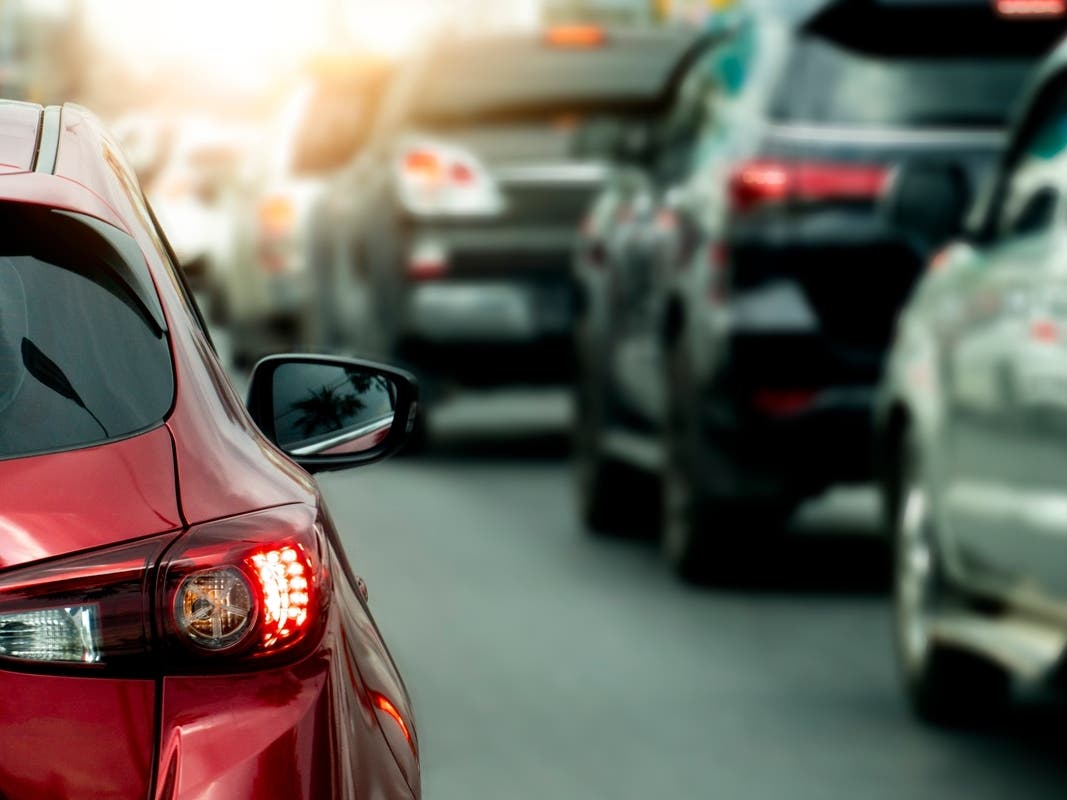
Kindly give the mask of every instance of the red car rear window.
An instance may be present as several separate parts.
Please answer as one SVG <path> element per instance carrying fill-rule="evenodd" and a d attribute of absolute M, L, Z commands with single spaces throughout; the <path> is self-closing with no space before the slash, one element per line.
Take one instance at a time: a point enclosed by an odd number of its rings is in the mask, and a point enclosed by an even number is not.
<path fill-rule="evenodd" d="M 32 206 L 0 203 L 0 459 L 92 445 L 127 436 L 159 424 L 172 406 L 174 377 L 163 315 L 144 260 L 132 239 L 116 229 L 88 217 Z"/>

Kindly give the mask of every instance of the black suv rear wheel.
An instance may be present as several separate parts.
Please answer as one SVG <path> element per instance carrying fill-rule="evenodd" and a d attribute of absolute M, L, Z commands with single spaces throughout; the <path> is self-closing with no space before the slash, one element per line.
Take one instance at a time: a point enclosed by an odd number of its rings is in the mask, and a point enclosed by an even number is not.
<path fill-rule="evenodd" d="M 604 438 L 608 430 L 610 409 L 604 386 L 584 373 L 579 379 L 576 395 L 576 418 L 573 439 L 575 487 L 581 520 L 589 532 L 599 535 L 610 536 L 655 531 L 659 501 L 655 479 L 636 468 L 621 461 L 605 451 Z"/>

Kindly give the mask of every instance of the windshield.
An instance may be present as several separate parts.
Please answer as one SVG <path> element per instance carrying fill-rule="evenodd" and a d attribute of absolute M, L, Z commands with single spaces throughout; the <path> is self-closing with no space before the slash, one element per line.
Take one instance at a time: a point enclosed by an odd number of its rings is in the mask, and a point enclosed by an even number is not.
<path fill-rule="evenodd" d="M 872 55 L 852 51 L 818 39 L 806 39 L 797 45 L 772 107 L 772 115 L 777 121 L 812 124 L 906 127 L 913 126 L 1002 127 L 1015 99 L 1035 62 L 1026 57 L 912 57 Z"/>
<path fill-rule="evenodd" d="M 130 435 L 161 422 L 172 404 L 174 378 L 163 318 L 142 257 L 133 240 L 110 226 L 74 214 L 8 204 L 0 209 L 0 311 L 0 458 L 87 446 Z"/>

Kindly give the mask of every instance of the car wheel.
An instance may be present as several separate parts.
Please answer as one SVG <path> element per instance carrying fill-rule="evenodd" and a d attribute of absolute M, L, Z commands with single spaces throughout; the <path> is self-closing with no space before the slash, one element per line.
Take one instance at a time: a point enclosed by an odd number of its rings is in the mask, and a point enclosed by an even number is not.
<path fill-rule="evenodd" d="M 684 347 L 676 346 L 669 351 L 667 365 L 667 413 L 664 428 L 664 464 L 662 469 L 663 517 L 661 528 L 661 551 L 670 568 L 681 578 L 688 581 L 701 582 L 711 577 L 712 555 L 712 527 L 716 528 L 715 537 L 728 546 L 731 542 L 730 517 L 726 505 L 707 496 L 703 481 L 703 461 L 704 433 L 700 420 L 699 398 Z"/>
<path fill-rule="evenodd" d="M 911 706 L 920 718 L 932 723 L 954 725 L 978 721 L 991 716 L 1005 705 L 1010 687 L 1009 676 L 1001 667 L 975 654 L 947 646 L 936 638 L 934 631 L 937 615 L 960 604 L 945 577 L 940 560 L 934 515 L 931 509 L 928 486 L 923 477 L 921 455 L 917 444 L 909 441 L 901 449 L 896 511 L 894 515 L 893 604 L 894 630 L 898 668 Z"/>
<path fill-rule="evenodd" d="M 661 551 L 668 565 L 682 579 L 692 582 L 702 582 L 710 577 L 709 570 L 711 563 L 710 531 L 714 515 L 711 511 L 712 504 L 701 496 L 700 491 L 694 486 L 693 471 L 680 452 L 681 448 L 676 445 L 667 447 L 667 456 L 662 475 L 663 497 L 663 520 L 661 526 Z"/>
<path fill-rule="evenodd" d="M 669 351 L 667 363 L 667 413 L 664 428 L 664 464 L 661 474 L 662 496 L 661 551 L 666 562 L 679 577 L 689 582 L 731 582 L 746 577 L 746 569 L 755 565 L 755 550 L 782 532 L 793 507 L 788 498 L 764 497 L 758 501 L 711 492 L 715 471 L 726 468 L 712 457 L 711 444 L 703 423 L 700 394 L 685 349 L 676 345 Z"/>
<path fill-rule="evenodd" d="M 576 408 L 573 447 L 575 486 L 580 516 L 587 532 L 605 536 L 656 531 L 659 514 L 659 500 L 655 478 L 605 453 L 604 440 L 610 421 L 610 403 L 603 380 L 595 375 L 596 365 L 584 365 L 579 370 L 575 402 Z"/>

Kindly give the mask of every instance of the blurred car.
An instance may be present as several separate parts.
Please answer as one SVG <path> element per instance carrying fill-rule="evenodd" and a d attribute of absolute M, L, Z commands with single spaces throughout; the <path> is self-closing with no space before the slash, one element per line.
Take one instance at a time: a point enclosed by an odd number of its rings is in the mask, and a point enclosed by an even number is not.
<path fill-rule="evenodd" d="M 262 362 L 252 376 L 249 413 L 243 407 L 219 362 L 181 274 L 117 146 L 81 107 L 2 102 L 0 106 L 0 368 L 0 692 L 0 794 L 11 800 L 47 798 L 412 798 L 420 795 L 417 740 L 409 700 L 314 481 L 304 470 L 338 469 L 384 457 L 401 445 L 414 403 L 414 387 L 404 373 L 349 360 L 278 356 Z"/>
<path fill-rule="evenodd" d="M 172 145 L 173 125 L 168 116 L 157 111 L 135 110 L 126 112 L 109 122 L 109 130 L 120 146 L 133 171 L 143 187 L 149 187 L 165 163 Z"/>
<path fill-rule="evenodd" d="M 1062 20 L 1001 15 L 989 2 L 904 3 L 840 0 L 794 26 L 757 14 L 738 21 L 730 39 L 708 52 L 658 133 L 655 159 L 623 171 L 608 187 L 615 214 L 593 219 L 580 245 L 576 267 L 586 298 L 578 332 L 577 473 L 582 514 L 590 529 L 611 530 L 657 499 L 633 483 L 639 469 L 661 476 L 663 554 L 682 576 L 700 577 L 709 566 L 727 565 L 732 551 L 767 540 L 799 502 L 836 483 L 871 479 L 871 404 L 896 315 L 922 268 L 924 249 L 886 223 L 878 206 L 895 164 L 917 160 L 948 160 L 958 165 L 964 180 L 977 184 L 991 168 L 1002 141 L 1004 120 L 1029 69 L 1062 31 Z"/>
<path fill-rule="evenodd" d="M 921 239 L 932 240 L 963 228 L 962 234 L 933 259 L 902 314 L 877 406 L 884 495 L 894 541 L 894 609 L 898 662 L 908 696 L 921 717 L 940 722 L 982 717 L 1006 699 L 1010 676 L 1035 681 L 1061 678 L 1067 643 L 1067 561 L 1063 533 L 1067 525 L 1067 285 L 1064 281 L 1067 177 L 1067 46 L 1060 46 L 1041 69 L 1018 114 L 997 173 L 964 222 L 971 193 L 953 169 L 932 164 L 904 166 L 887 203 L 893 219 Z"/>
<path fill-rule="evenodd" d="M 316 250 L 319 297 L 313 316 L 324 324 L 314 344 L 401 360 L 434 386 L 561 382 L 570 374 L 574 294 L 569 264 L 576 228 L 615 153 L 646 147 L 649 120 L 669 101 L 675 74 L 707 45 L 700 33 L 666 30 L 618 31 L 586 26 L 565 26 L 541 32 L 444 39 L 424 51 L 397 76 L 369 147 L 338 176 L 322 206 L 323 231 L 333 238 Z"/>
<path fill-rule="evenodd" d="M 166 230 L 179 263 L 194 289 L 205 293 L 212 306 L 216 305 L 223 280 L 218 272 L 225 267 L 225 255 L 233 234 L 233 219 L 226 211 L 226 196 L 237 184 L 247 160 L 257 147 L 256 129 L 219 120 L 192 118 L 175 123 L 170 154 L 152 180 L 142 180 L 147 196 L 162 227 Z"/>
<path fill-rule="evenodd" d="M 370 57 L 319 60 L 311 66 L 310 73 L 285 102 L 274 127 L 229 198 L 226 213 L 233 221 L 233 233 L 222 276 L 221 317 L 231 332 L 236 361 L 246 366 L 268 352 L 308 344 L 304 329 L 314 281 L 310 268 L 318 223 L 313 210 L 332 173 L 360 152 L 375 117 L 381 96 L 392 72 L 391 63 Z"/>

